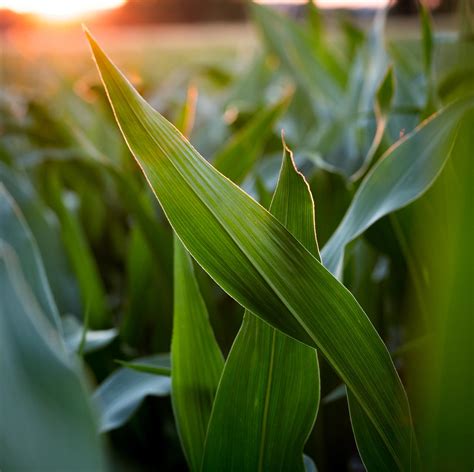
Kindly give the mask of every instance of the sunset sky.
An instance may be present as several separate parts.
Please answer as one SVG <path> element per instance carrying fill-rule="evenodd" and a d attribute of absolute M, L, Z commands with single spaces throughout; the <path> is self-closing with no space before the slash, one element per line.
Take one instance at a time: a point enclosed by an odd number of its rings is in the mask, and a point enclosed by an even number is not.
<path fill-rule="evenodd" d="M 80 17 L 95 11 L 114 8 L 124 4 L 127 0 L 0 0 L 0 9 L 3 8 L 9 9 L 19 13 L 27 13 L 34 14 L 46 19 L 55 20 L 69 20 Z M 318 0 L 317 3 L 320 8 L 336 8 L 340 7 L 351 8 L 373 8 L 386 6 L 389 0 Z M 255 0 L 261 3 L 275 3 L 298 4 L 305 3 L 306 0 Z"/>
<path fill-rule="evenodd" d="M 124 4 L 126 0 L 0 0 L 0 8 L 4 8 L 9 9 L 18 13 L 29 13 L 37 15 L 47 19 L 72 19 L 95 11 L 114 8 Z"/>

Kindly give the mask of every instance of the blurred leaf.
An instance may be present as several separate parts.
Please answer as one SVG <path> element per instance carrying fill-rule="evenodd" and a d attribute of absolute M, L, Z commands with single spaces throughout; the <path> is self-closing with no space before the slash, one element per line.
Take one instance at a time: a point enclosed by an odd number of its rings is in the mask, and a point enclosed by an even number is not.
<path fill-rule="evenodd" d="M 464 40 L 473 41 L 474 37 L 474 6 L 472 0 L 460 0 L 458 3 L 458 7 L 460 23 L 459 31 L 460 35 L 460 38 Z"/>
<path fill-rule="evenodd" d="M 60 235 L 58 222 L 55 215 L 42 201 L 25 174 L 23 174 L 0 163 L 0 182 L 4 185 L 23 214 L 28 226 L 32 232 L 42 258 L 44 267 L 55 301 L 60 313 L 76 313 L 81 310 L 79 292 L 78 288 L 70 267 Z"/>
<path fill-rule="evenodd" d="M 242 183 L 254 165 L 257 159 L 261 156 L 264 146 L 271 135 L 274 127 L 276 123 L 288 106 L 290 95 L 286 95 L 283 99 L 273 105 L 258 111 L 252 119 L 222 147 L 216 155 L 213 162 L 214 167 L 237 184 Z"/>
<path fill-rule="evenodd" d="M 154 364 L 147 364 L 135 362 L 128 362 L 124 361 L 116 360 L 116 362 L 124 367 L 140 372 L 153 374 L 158 375 L 171 377 L 171 362 L 170 355 L 164 355 L 164 354 L 154 360 Z"/>
<path fill-rule="evenodd" d="M 172 373 L 172 403 L 180 439 L 191 470 L 200 471 L 204 448 L 204 444 L 214 398 L 224 364 L 222 355 L 209 322 L 207 310 L 195 277 L 191 259 L 179 239 L 175 236 L 174 257 L 174 310 L 171 355 L 173 368 Z"/>
<path fill-rule="evenodd" d="M 376 95 L 376 112 L 379 116 L 384 117 L 388 114 L 392 105 L 394 95 L 395 83 L 395 78 L 392 67 L 389 67 L 386 72 L 381 83 L 378 88 Z"/>
<path fill-rule="evenodd" d="M 122 133 L 151 185 L 174 229 L 188 250 L 225 291 L 246 308 L 285 333 L 321 350 L 346 384 L 352 391 L 400 468 L 409 469 L 413 451 L 413 431 L 406 395 L 386 348 L 366 315 L 350 293 L 271 215 L 207 163 L 178 131 L 142 99 L 89 36 L 91 47 Z"/>
<path fill-rule="evenodd" d="M 311 38 L 303 28 L 288 18 L 283 16 L 271 8 L 253 3 L 252 10 L 254 19 L 269 50 L 277 55 L 282 64 L 296 81 L 297 85 L 304 90 L 311 101 L 311 105 L 316 109 L 324 109 L 341 101 L 342 88 L 345 81 L 345 70 L 336 63 L 331 55 L 315 54 Z"/>
<path fill-rule="evenodd" d="M 22 214 L 10 195 L 6 190 L 2 183 L 0 183 L 0 240 L 9 245 L 19 256 L 19 263 L 22 271 L 25 275 L 26 281 L 31 288 L 38 303 L 43 313 L 47 316 L 49 321 L 55 329 L 60 330 L 60 318 L 48 282 L 42 261 L 36 243 L 32 234 L 26 223 Z"/>
<path fill-rule="evenodd" d="M 106 432 L 117 428 L 125 424 L 138 408 L 146 396 L 166 396 L 170 394 L 171 390 L 171 380 L 168 376 L 164 376 L 133 370 L 127 367 L 124 367 L 117 370 L 108 377 L 94 392 L 93 399 L 100 413 L 100 424 L 99 428 L 101 432 Z M 132 362 L 134 364 L 147 364 L 161 368 L 164 362 L 168 359 L 168 355 L 157 355 L 148 357 L 139 358 Z"/>
<path fill-rule="evenodd" d="M 312 459 L 312 458 L 305 454 L 303 456 L 304 463 L 304 467 L 306 472 L 317 472 L 317 468 L 316 465 Z"/>
<path fill-rule="evenodd" d="M 203 463 L 203 470 L 216 470 L 225 466 L 226 470 L 303 470 L 303 447 L 314 423 L 319 405 L 319 369 L 316 351 L 273 328 L 247 310 L 242 325 L 227 359 L 217 392 L 209 426 Z M 314 206 L 309 188 L 303 176 L 297 171 L 290 152 L 285 147 L 279 181 L 274 194 L 270 210 L 305 246 L 315 257 L 319 257 L 315 231 Z M 258 367 L 259 375 L 242 375 L 242 371 L 252 373 Z"/>
<path fill-rule="evenodd" d="M 365 174 L 371 163 L 382 141 L 386 127 L 388 118 L 388 115 L 392 105 L 394 95 L 395 81 L 392 67 L 389 67 L 377 91 L 375 103 L 376 129 L 374 137 L 369 149 L 361 166 L 351 177 L 353 181 L 357 180 Z"/>
<path fill-rule="evenodd" d="M 325 265 L 332 273 L 341 276 L 344 249 L 347 244 L 361 234 L 376 221 L 388 214 L 407 205 L 426 191 L 432 184 L 442 169 L 446 161 L 450 156 L 462 118 L 468 109 L 474 107 L 474 100 L 459 101 L 424 122 L 412 133 L 390 148 L 364 179 L 342 221 L 322 251 L 322 257 Z"/>
<path fill-rule="evenodd" d="M 420 12 L 421 26 L 422 38 L 423 60 L 424 69 L 427 76 L 431 76 L 431 71 L 433 56 L 433 28 L 431 16 L 428 7 L 422 0 L 420 3 Z"/>
<path fill-rule="evenodd" d="M 53 207 L 61 223 L 61 228 L 62 238 L 78 280 L 85 309 L 90 311 L 91 328 L 100 328 L 107 324 L 107 309 L 105 295 L 105 289 L 95 260 L 77 216 L 73 213 L 73 209 L 66 206 L 64 199 L 64 190 L 57 169 L 49 169 L 47 176 L 47 190 L 51 206 Z"/>
<path fill-rule="evenodd" d="M 333 402 L 337 400 L 343 399 L 346 395 L 346 388 L 344 384 L 342 384 L 333 389 L 330 393 L 325 396 L 322 401 L 324 404 Z"/>
<path fill-rule="evenodd" d="M 4 470 L 105 470 L 105 464 L 88 395 L 77 365 L 68 355 L 58 333 L 49 319 L 43 314 L 34 294 L 23 276 L 19 262 L 10 247 L 0 240 L 0 369 L 2 373 L 2 383 L 0 391 L 0 406 L 2 426 L 0 430 L 0 467 Z"/>
<path fill-rule="evenodd" d="M 62 318 L 62 325 L 63 337 L 66 347 L 71 354 L 79 351 L 83 334 L 85 328 L 81 324 L 76 318 L 70 315 L 67 315 Z M 117 337 L 118 333 L 116 329 L 112 328 L 113 329 L 91 331 L 87 330 L 84 341 L 83 352 L 88 353 L 93 352 L 107 346 Z"/>

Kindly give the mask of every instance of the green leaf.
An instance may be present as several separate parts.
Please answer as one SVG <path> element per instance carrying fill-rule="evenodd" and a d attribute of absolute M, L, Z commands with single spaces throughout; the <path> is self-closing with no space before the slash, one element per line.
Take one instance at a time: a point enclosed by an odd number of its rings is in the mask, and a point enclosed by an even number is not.
<path fill-rule="evenodd" d="M 195 277 L 191 258 L 177 237 L 175 238 L 174 255 L 174 307 L 173 330 L 171 353 L 172 365 L 172 403 L 181 443 L 191 470 L 200 471 L 208 424 L 215 395 L 224 364 L 223 358 L 209 322 L 207 310 Z"/>
<path fill-rule="evenodd" d="M 43 203 L 26 175 L 6 166 L 0 161 L 0 182 L 4 185 L 23 215 L 33 235 L 38 247 L 55 302 L 60 313 L 77 313 L 80 309 L 80 297 L 76 281 L 70 267 L 59 232 L 59 225 L 54 213 Z"/>
<path fill-rule="evenodd" d="M 85 327 L 72 315 L 67 315 L 61 318 L 62 325 L 63 337 L 67 349 L 72 353 L 79 351 Z M 110 344 L 117 336 L 119 332 L 114 328 L 106 330 L 86 330 L 83 349 L 83 353 L 89 353 L 100 349 Z"/>
<path fill-rule="evenodd" d="M 420 3 L 420 15 L 422 35 L 423 62 L 425 74 L 426 74 L 428 78 L 431 74 L 432 69 L 433 53 L 433 28 L 431 16 L 428 8 L 422 0 Z"/>
<path fill-rule="evenodd" d="M 52 295 L 42 261 L 34 238 L 18 207 L 1 182 L 0 185 L 0 240 L 8 244 L 19 256 L 19 262 L 22 271 L 25 275 L 27 283 L 31 287 L 43 313 L 47 316 L 50 322 L 56 329 L 60 330 L 60 321 L 59 314 Z"/>
<path fill-rule="evenodd" d="M 267 141 L 273 131 L 273 127 L 288 106 L 290 96 L 289 94 L 275 104 L 258 112 L 239 132 L 232 136 L 228 143 L 223 146 L 216 155 L 213 162 L 214 167 L 233 181 L 238 184 L 242 183 L 260 156 Z"/>
<path fill-rule="evenodd" d="M 322 250 L 322 257 L 325 267 L 336 275 L 341 276 L 344 247 L 382 217 L 409 204 L 423 194 L 433 183 L 451 154 L 460 123 L 467 110 L 474 107 L 473 98 L 456 102 L 424 122 L 406 137 L 402 139 L 389 149 L 364 179 L 343 219 L 334 233 Z"/>
<path fill-rule="evenodd" d="M 85 310 L 90 310 L 90 326 L 93 328 L 102 328 L 107 322 L 107 309 L 105 295 L 105 289 L 95 260 L 82 227 L 77 217 L 73 212 L 71 208 L 67 208 L 64 200 L 63 189 L 59 174 L 56 169 L 49 169 L 47 176 L 48 192 L 51 205 L 55 211 L 61 224 L 62 239 L 68 253 L 71 264 L 73 266 L 80 288 Z"/>
<path fill-rule="evenodd" d="M 395 78 L 392 66 L 388 68 L 377 91 L 376 96 L 376 113 L 381 117 L 386 117 L 392 105 L 394 95 L 395 83 Z"/>
<path fill-rule="evenodd" d="M 170 356 L 161 355 L 156 359 L 156 363 L 152 364 L 149 364 L 137 362 L 131 362 L 116 360 L 116 362 L 124 367 L 140 372 L 153 374 L 158 375 L 171 377 L 171 365 Z"/>
<path fill-rule="evenodd" d="M 314 107 L 324 109 L 331 105 L 340 102 L 342 97 L 342 90 L 345 80 L 345 71 L 334 59 L 335 54 L 327 54 L 325 48 L 318 48 L 317 52 L 313 46 L 313 38 L 301 26 L 272 9 L 253 3 L 252 8 L 253 17 L 269 50 L 277 55 L 282 64 L 295 80 L 298 86 L 302 88 Z"/>
<path fill-rule="evenodd" d="M 115 429 L 125 424 L 138 408 L 146 396 L 168 396 L 171 391 L 171 380 L 168 375 L 158 375 L 138 369 L 132 369 L 127 366 L 119 369 L 110 375 L 95 391 L 93 397 L 94 402 L 100 414 L 100 432 L 106 432 Z M 136 359 L 132 364 L 147 365 L 159 368 L 167 367 L 169 356 L 160 354 L 158 355 Z"/>
<path fill-rule="evenodd" d="M 395 78 L 392 67 L 388 67 L 387 71 L 380 84 L 376 94 L 375 103 L 376 131 L 369 149 L 368 150 L 362 165 L 351 177 L 353 181 L 357 180 L 365 174 L 369 167 L 382 141 L 385 131 L 387 125 L 388 115 L 392 105 L 394 95 L 395 83 Z"/>
<path fill-rule="evenodd" d="M 67 353 L 59 335 L 51 321 L 41 310 L 41 306 L 35 298 L 37 291 L 30 288 L 15 254 L 5 242 L 0 241 L 0 369 L 2 376 L 0 395 L 1 426 L 0 431 L 0 469 L 5 470 L 87 470 L 94 471 L 105 470 L 105 464 L 88 395 L 77 365 Z"/>
<path fill-rule="evenodd" d="M 216 396 L 209 426 L 203 462 L 203 470 L 287 470 L 303 470 L 303 446 L 315 422 L 319 401 L 319 369 L 316 351 L 278 331 L 246 310 L 242 326 L 228 356 Z M 309 188 L 303 176 L 297 171 L 290 153 L 285 148 L 279 181 L 271 205 L 271 212 L 319 259 L 315 231 L 314 205 Z M 259 374 L 253 375 L 257 368 Z"/>
<path fill-rule="evenodd" d="M 225 291 L 247 309 L 286 334 L 314 347 L 318 347 L 355 396 L 401 469 L 410 470 L 413 431 L 410 412 L 405 392 L 386 348 L 368 318 L 350 292 L 335 279 L 308 250 L 303 247 L 275 218 L 208 163 L 173 126 L 143 100 L 104 54 L 95 41 L 89 36 L 90 44 L 120 128 L 134 156 L 141 167 L 171 224 L 185 246 L 197 261 Z"/>

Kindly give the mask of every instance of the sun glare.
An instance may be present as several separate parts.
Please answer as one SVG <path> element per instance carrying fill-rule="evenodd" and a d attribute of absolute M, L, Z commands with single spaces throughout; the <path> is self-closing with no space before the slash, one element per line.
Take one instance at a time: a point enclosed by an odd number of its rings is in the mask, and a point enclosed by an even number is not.
<path fill-rule="evenodd" d="M 45 19 L 54 20 L 69 20 L 81 17 L 90 13 L 101 10 L 112 9 L 124 4 L 126 0 L 0 0 L 0 8 L 9 9 L 18 13 L 27 13 L 36 15 Z"/>

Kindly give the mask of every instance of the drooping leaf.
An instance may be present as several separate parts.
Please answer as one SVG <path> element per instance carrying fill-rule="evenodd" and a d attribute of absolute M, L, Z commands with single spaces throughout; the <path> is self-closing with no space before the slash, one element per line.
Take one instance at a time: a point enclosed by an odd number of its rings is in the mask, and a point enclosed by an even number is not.
<path fill-rule="evenodd" d="M 278 331 L 246 310 L 242 326 L 235 340 L 226 362 L 215 400 L 206 441 L 206 447 L 203 462 L 203 470 L 214 470 L 221 469 L 238 471 L 247 470 L 304 470 L 303 459 L 303 446 L 314 424 L 319 403 L 319 369 L 316 351 Z M 303 176 L 297 172 L 291 155 L 285 148 L 279 181 L 271 205 L 271 212 L 319 259 L 315 231 L 314 207 L 310 190 Z"/>
<path fill-rule="evenodd" d="M 347 244 L 361 234 L 376 221 L 391 212 L 404 207 L 424 193 L 431 185 L 441 171 L 445 163 L 450 156 L 460 123 L 467 110 L 474 107 L 474 99 L 467 99 L 453 104 L 420 125 L 413 133 L 402 139 L 387 151 L 364 179 L 342 221 L 322 251 L 322 258 L 327 269 L 339 276 L 341 273 L 344 249 Z"/>
<path fill-rule="evenodd" d="M 77 365 L 68 354 L 56 329 L 49 318 L 43 313 L 35 295 L 39 291 L 31 289 L 22 273 L 22 267 L 14 252 L 4 241 L 0 241 L 0 368 L 2 375 L 0 394 L 1 427 L 0 432 L 0 469 L 5 470 L 105 470 L 105 463 L 93 413 L 86 389 Z"/>
<path fill-rule="evenodd" d="M 111 374 L 94 392 L 93 399 L 97 407 L 100 414 L 100 420 L 99 431 L 106 432 L 115 429 L 125 424 L 128 420 L 138 408 L 146 396 L 166 396 L 170 394 L 171 388 L 171 379 L 167 376 L 158 375 L 134 370 L 127 367 L 123 367 Z M 144 364 L 161 368 L 169 357 L 166 355 L 158 355 L 136 359 L 133 363 Z"/>
<path fill-rule="evenodd" d="M 66 315 L 61 319 L 62 325 L 63 337 L 66 347 L 71 353 L 78 352 L 80 347 L 85 328 L 76 318 L 71 315 Z M 104 330 L 87 330 L 84 341 L 83 352 L 88 353 L 93 352 L 107 346 L 109 344 L 117 337 L 118 331 L 114 328 Z"/>
<path fill-rule="evenodd" d="M 191 470 L 200 471 L 207 429 L 215 394 L 224 364 L 222 354 L 213 334 L 205 304 L 198 287 L 190 257 L 180 241 L 175 237 L 174 261 L 174 308 L 171 356 L 173 369 L 172 374 L 172 404 L 181 442 Z"/>
<path fill-rule="evenodd" d="M 400 468 L 409 470 L 413 451 L 413 433 L 409 408 L 404 390 L 386 348 L 368 318 L 351 294 L 274 217 L 207 163 L 177 130 L 141 98 L 105 55 L 94 40 L 89 36 L 90 43 L 118 123 L 131 150 L 147 178 L 174 229 L 190 253 L 221 287 L 246 308 L 286 334 L 314 347 L 318 347 L 354 395 Z"/>

